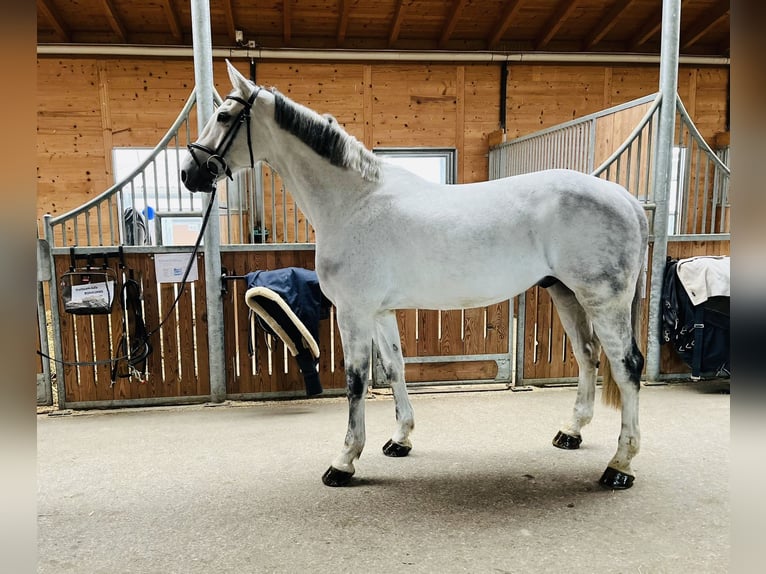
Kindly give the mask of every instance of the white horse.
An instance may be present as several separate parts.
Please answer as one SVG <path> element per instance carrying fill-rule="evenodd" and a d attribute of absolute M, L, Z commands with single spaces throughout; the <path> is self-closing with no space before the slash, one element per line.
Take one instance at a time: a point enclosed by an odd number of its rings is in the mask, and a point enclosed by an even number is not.
<path fill-rule="evenodd" d="M 373 340 L 377 347 L 395 400 L 396 429 L 383 449 L 387 456 L 405 456 L 410 452 L 414 418 L 404 379 L 404 364 L 395 309 L 456 309 L 483 306 L 508 299 L 538 283 L 548 289 L 571 342 L 579 368 L 578 388 L 572 421 L 553 438 L 555 447 L 579 448 L 582 427 L 592 419 L 598 361 L 602 347 L 612 367 L 604 375 L 604 400 L 622 408 L 622 424 L 617 450 L 599 481 L 606 488 L 630 488 L 635 477 L 630 461 L 639 451 L 638 396 L 643 359 L 633 336 L 639 298 L 638 285 L 647 246 L 647 221 L 640 203 L 619 185 L 574 171 L 552 170 L 468 185 L 437 185 L 378 158 L 334 121 L 271 91 L 254 85 L 227 62 L 233 90 L 206 125 L 182 166 L 181 179 L 190 191 L 213 192 L 217 180 L 263 159 L 276 169 L 316 232 L 316 269 L 323 292 L 335 304 L 343 348 L 349 406 L 348 429 L 342 449 L 322 478 L 327 486 L 348 484 L 365 443 L 364 409 Z"/>

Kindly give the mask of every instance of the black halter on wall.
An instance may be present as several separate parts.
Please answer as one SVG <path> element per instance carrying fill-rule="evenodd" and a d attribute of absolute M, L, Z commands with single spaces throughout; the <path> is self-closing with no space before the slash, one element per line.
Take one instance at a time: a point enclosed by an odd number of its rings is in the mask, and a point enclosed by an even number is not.
<path fill-rule="evenodd" d="M 217 148 L 213 149 L 195 142 L 187 145 L 189 152 L 199 169 L 207 171 L 212 177 L 211 185 L 215 188 L 215 181 L 224 174 L 231 179 L 233 179 L 231 170 L 226 162 L 225 157 L 234 141 L 242 124 L 246 124 L 247 132 L 248 149 L 250 157 L 250 167 L 254 168 L 254 161 L 252 149 L 252 139 L 250 127 L 251 116 L 250 111 L 262 87 L 258 87 L 247 100 L 236 96 L 227 96 L 224 100 L 232 100 L 242 104 L 242 108 L 224 136 Z M 203 162 L 197 157 L 194 150 L 199 150 L 209 155 Z"/>

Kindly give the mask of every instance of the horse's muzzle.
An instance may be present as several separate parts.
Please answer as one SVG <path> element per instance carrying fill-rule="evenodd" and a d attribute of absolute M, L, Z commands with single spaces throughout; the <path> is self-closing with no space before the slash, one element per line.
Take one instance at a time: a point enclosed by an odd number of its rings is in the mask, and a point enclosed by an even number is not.
<path fill-rule="evenodd" d="M 181 169 L 180 173 L 181 181 L 188 190 L 192 192 L 202 192 L 211 193 L 215 191 L 217 178 L 212 174 L 203 170 L 197 169 L 196 166 L 186 169 Z"/>

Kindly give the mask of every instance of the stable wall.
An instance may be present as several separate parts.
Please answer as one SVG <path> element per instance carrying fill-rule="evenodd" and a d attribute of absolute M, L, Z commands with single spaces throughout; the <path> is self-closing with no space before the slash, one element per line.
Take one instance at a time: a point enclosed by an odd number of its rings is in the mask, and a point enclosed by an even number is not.
<path fill-rule="evenodd" d="M 257 63 L 256 80 L 261 85 L 274 86 L 291 98 L 322 113 L 330 113 L 367 147 L 410 147 L 433 146 L 458 148 L 457 182 L 483 181 L 488 178 L 488 135 L 499 129 L 501 64 L 335 63 L 266 61 Z M 111 148 L 132 146 L 153 147 L 175 119 L 195 84 L 192 59 L 125 59 L 67 58 L 42 56 L 38 58 L 38 177 L 37 216 L 47 213 L 57 216 L 77 207 L 112 185 Z M 658 90 L 658 66 L 630 66 L 527 64 L 509 65 L 506 109 L 508 138 L 517 137 L 649 94 Z M 682 67 L 679 72 L 679 94 L 704 137 L 711 143 L 716 135 L 727 130 L 728 67 Z M 215 88 L 223 96 L 231 89 L 223 60 L 214 61 Z M 232 60 L 244 74 L 249 74 L 249 60 Z"/>

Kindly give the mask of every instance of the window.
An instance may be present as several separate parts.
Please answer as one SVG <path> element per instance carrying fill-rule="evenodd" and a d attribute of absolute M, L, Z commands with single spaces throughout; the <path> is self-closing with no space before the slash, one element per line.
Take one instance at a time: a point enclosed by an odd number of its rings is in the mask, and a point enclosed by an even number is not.
<path fill-rule="evenodd" d="M 150 243 L 164 245 L 185 245 L 194 244 L 201 225 L 205 195 L 190 193 L 180 182 L 179 165 L 186 151 L 167 150 L 160 153 L 147 167 L 145 173 L 131 180 L 117 195 L 120 212 L 127 221 L 131 207 L 141 214 Z M 113 148 L 113 170 L 116 183 L 132 176 L 134 171 L 150 156 L 153 148 L 131 147 L 129 148 Z M 127 232 L 128 238 L 122 238 L 125 243 L 130 243 L 132 234 Z"/>
<path fill-rule="evenodd" d="M 446 184 L 453 184 L 456 180 L 456 150 L 452 148 L 375 148 L 373 153 L 384 157 L 389 161 L 411 171 L 432 182 Z"/>

